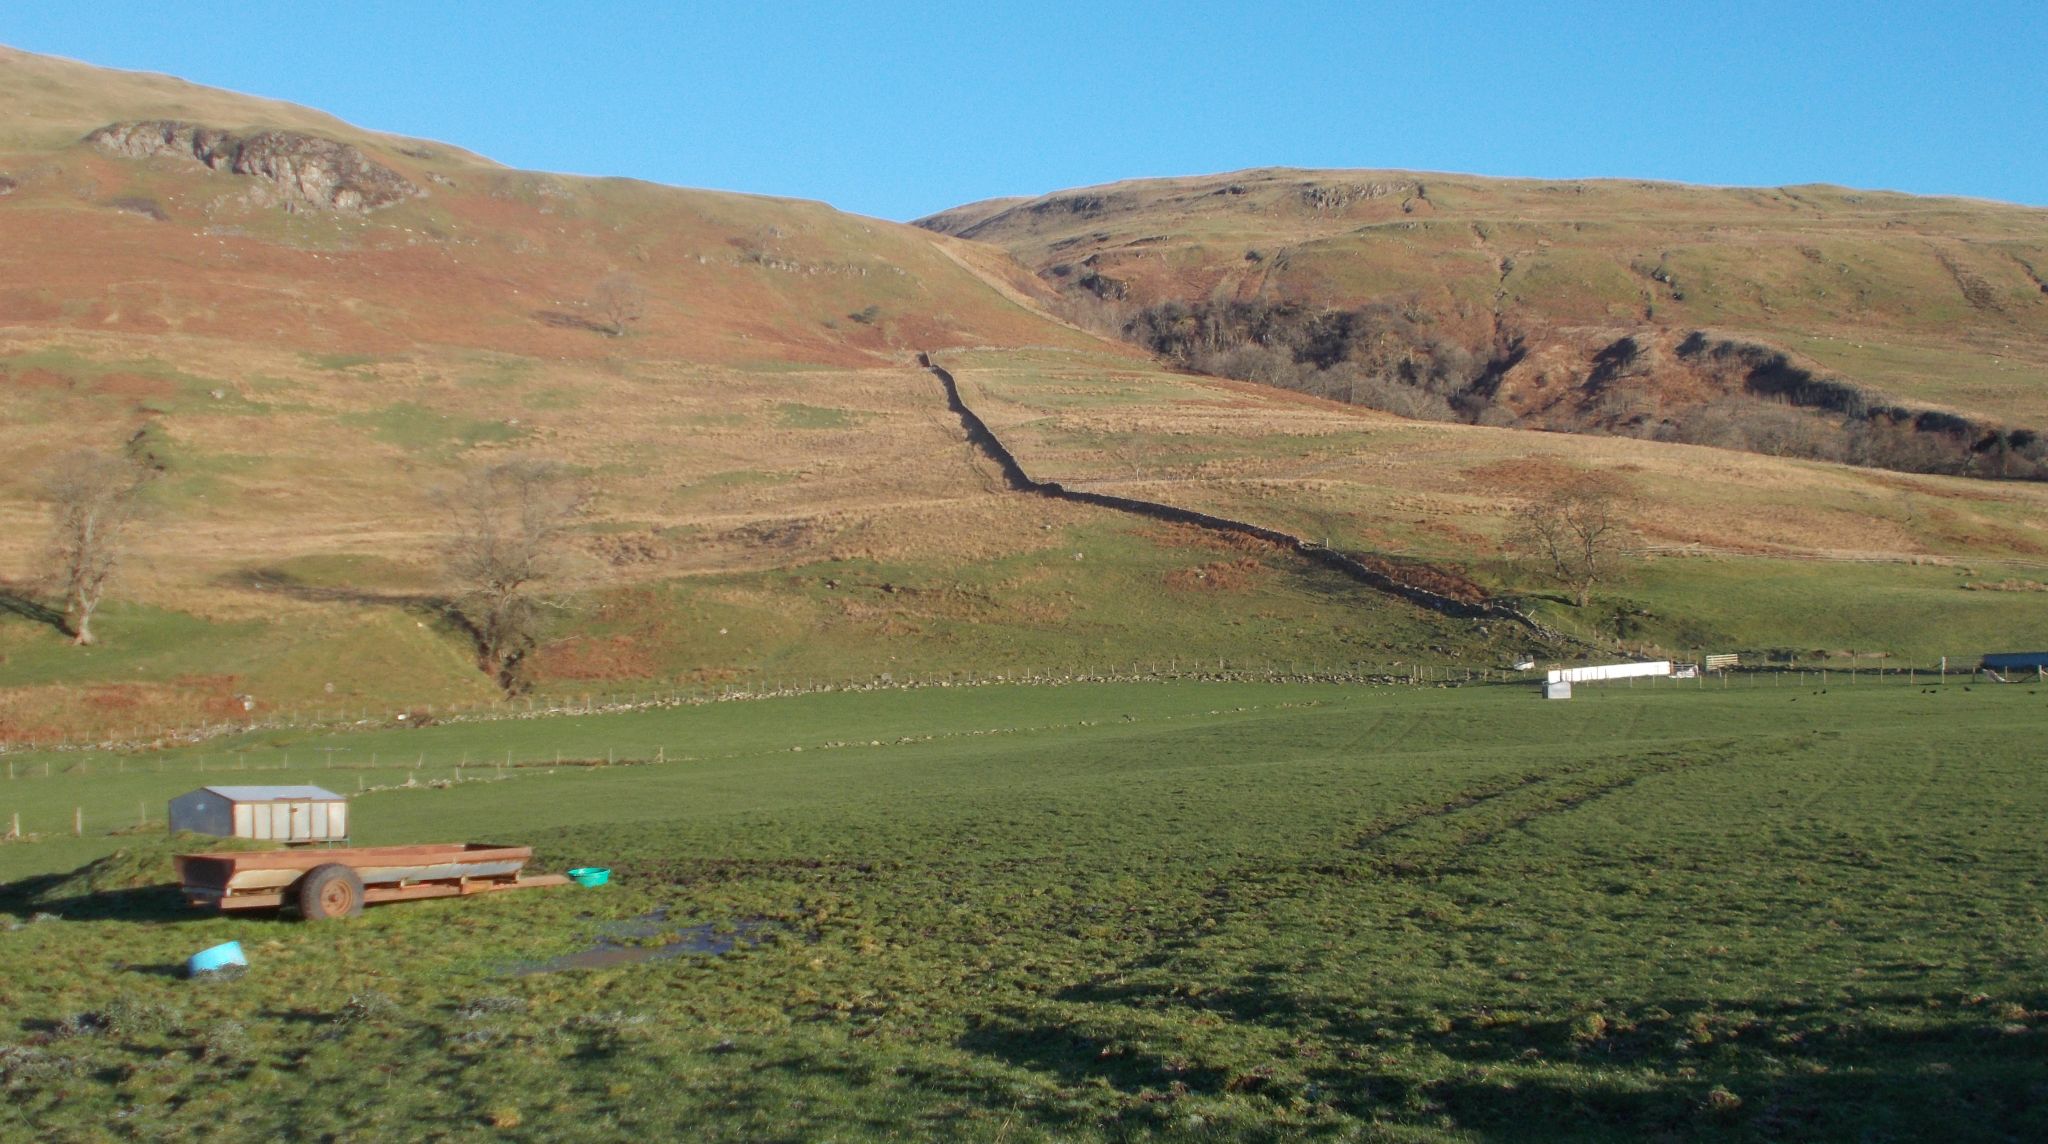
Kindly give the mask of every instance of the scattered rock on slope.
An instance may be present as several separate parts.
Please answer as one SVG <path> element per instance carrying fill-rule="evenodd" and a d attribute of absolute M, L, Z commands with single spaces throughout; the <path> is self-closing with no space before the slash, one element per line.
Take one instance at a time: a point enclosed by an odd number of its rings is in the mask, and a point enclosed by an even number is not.
<path fill-rule="evenodd" d="M 194 159 L 212 169 L 263 179 L 281 191 L 288 208 L 299 206 L 361 213 L 426 193 L 423 189 L 398 173 L 375 162 L 353 145 L 298 132 L 272 130 L 241 137 L 224 130 L 173 119 L 109 124 L 89 134 L 85 141 L 112 155 L 137 159 L 166 156 Z"/>

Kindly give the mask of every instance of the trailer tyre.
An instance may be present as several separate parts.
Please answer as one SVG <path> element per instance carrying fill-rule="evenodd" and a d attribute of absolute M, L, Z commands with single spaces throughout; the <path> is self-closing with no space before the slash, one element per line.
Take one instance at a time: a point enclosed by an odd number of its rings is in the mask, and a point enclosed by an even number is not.
<path fill-rule="evenodd" d="M 365 895 L 362 881 L 353 869 L 343 864 L 330 863 L 316 867 L 305 875 L 298 884 L 297 899 L 301 916 L 308 921 L 358 916 L 363 910 Z"/>

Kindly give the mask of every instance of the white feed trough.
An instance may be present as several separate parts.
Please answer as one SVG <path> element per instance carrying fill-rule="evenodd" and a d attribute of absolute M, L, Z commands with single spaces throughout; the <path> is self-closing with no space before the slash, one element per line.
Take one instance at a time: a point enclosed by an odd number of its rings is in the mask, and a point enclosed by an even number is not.
<path fill-rule="evenodd" d="M 1549 670 L 1546 683 L 1585 683 L 1641 677 L 1670 676 L 1674 667 L 1670 661 L 1644 662 L 1587 666 Z"/>

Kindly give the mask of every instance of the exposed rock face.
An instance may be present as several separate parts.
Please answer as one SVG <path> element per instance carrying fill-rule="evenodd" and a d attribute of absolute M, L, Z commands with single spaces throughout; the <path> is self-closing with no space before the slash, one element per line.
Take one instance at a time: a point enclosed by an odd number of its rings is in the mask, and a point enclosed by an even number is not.
<path fill-rule="evenodd" d="M 91 133 L 85 140 L 109 154 L 132 159 L 169 156 L 194 159 L 210 168 L 263 179 L 281 192 L 288 208 L 301 206 L 359 213 L 425 194 L 424 190 L 396 172 L 377 164 L 352 145 L 297 132 L 265 131 L 242 138 L 224 130 L 172 119 L 110 124 Z"/>

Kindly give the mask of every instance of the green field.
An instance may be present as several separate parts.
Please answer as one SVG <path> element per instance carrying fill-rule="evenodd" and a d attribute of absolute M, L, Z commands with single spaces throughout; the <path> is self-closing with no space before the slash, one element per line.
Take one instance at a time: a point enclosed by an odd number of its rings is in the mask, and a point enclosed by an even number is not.
<path fill-rule="evenodd" d="M 1528 687 L 1425 688 L 1195 683 L 924 689 L 209 745 L 209 767 L 294 758 L 276 777 L 355 785 L 341 773 L 377 754 L 366 786 L 404 781 L 385 758 L 470 756 L 475 782 L 365 793 L 356 808 L 360 843 L 476 838 L 535 843 L 547 867 L 600 862 L 618 872 L 614 886 L 385 907 L 347 924 L 187 915 L 159 890 L 83 891 L 53 875 L 125 845 L 130 869 L 160 840 L 97 833 L 0 846 L 1 911 L 57 918 L 1 927 L 0 1137 L 41 1139 L 408 1138 L 1007 1139 L 2039 1138 L 2045 961 L 2040 824 L 2048 793 L 2035 759 L 2045 699 L 2035 687 L 1841 679 L 1593 688 L 1569 704 L 1536 702 Z M 151 810 L 197 781 L 198 749 L 160 755 L 15 757 L 53 767 L 0 788 L 27 807 L 82 806 L 96 823 Z M 620 943 L 735 947 L 595 970 L 520 974 L 659 909 Z M 252 972 L 233 983 L 186 983 L 172 969 L 191 951 L 232 938 L 250 950 Z M 579 768 L 589 758 L 663 761 Z"/>

